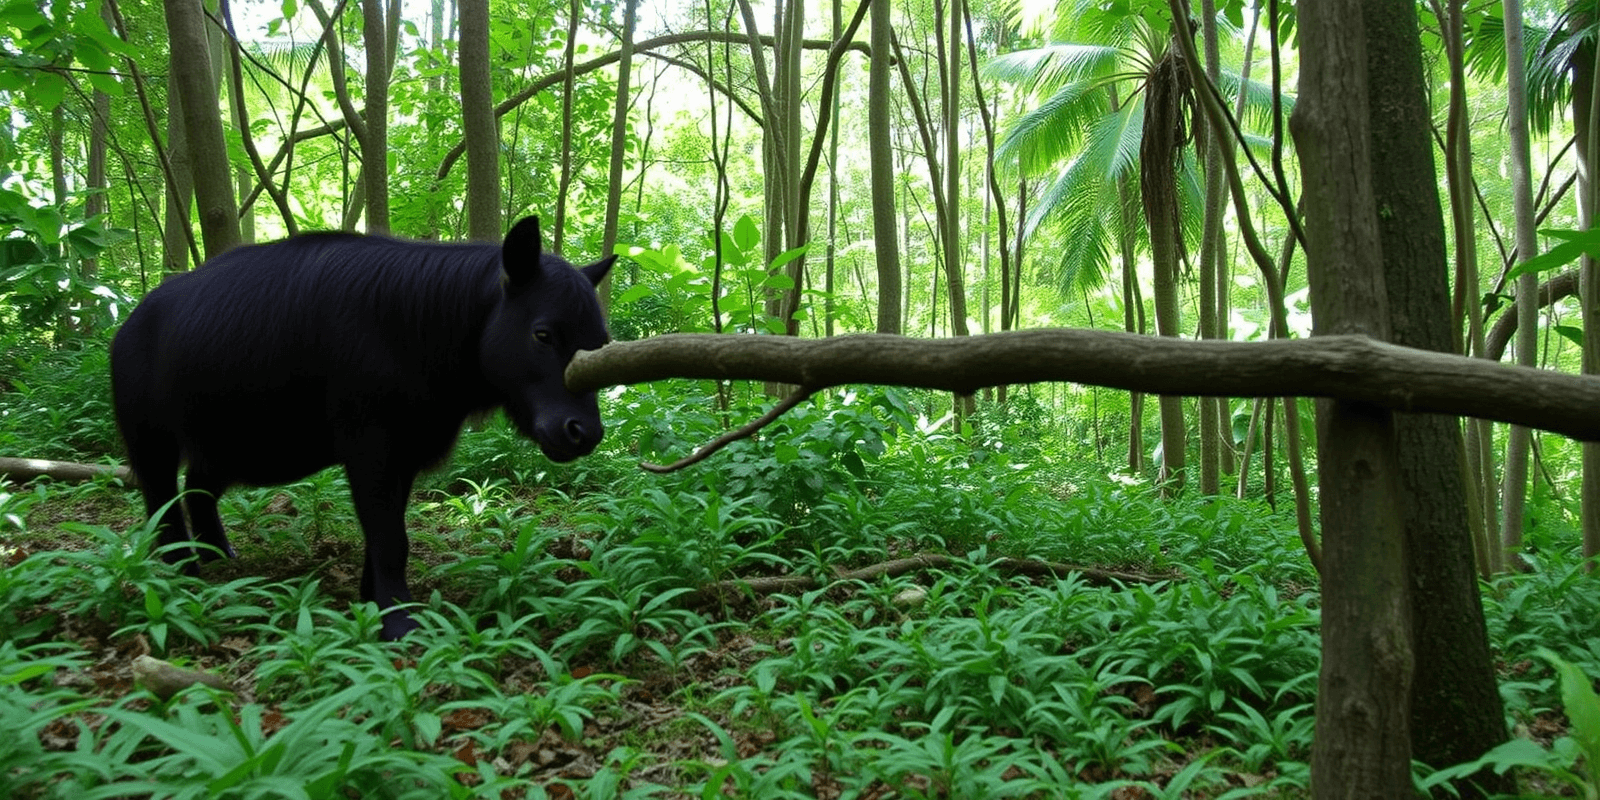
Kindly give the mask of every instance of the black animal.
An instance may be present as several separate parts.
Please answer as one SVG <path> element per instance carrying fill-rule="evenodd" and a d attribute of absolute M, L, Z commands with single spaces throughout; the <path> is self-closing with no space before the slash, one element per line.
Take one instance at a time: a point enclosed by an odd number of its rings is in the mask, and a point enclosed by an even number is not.
<path fill-rule="evenodd" d="M 541 249 L 538 220 L 530 216 L 515 225 L 502 245 L 426 243 L 328 232 L 230 251 L 150 292 L 115 337 L 110 358 L 116 416 L 151 516 L 176 497 L 179 462 L 188 462 L 185 504 L 197 540 L 233 556 L 217 513 L 217 497 L 234 484 L 268 485 L 293 481 L 336 463 L 345 466 L 366 546 L 360 596 L 384 607 L 383 637 L 396 640 L 417 625 L 397 604 L 413 600 L 404 577 L 409 545 L 403 516 L 415 475 L 446 457 L 467 417 L 499 407 L 555 462 L 590 454 L 604 434 L 595 394 L 568 391 L 562 373 L 578 350 L 600 348 L 609 338 L 595 289 L 616 259 L 611 255 L 580 269 Z M 175 502 L 161 519 L 161 544 L 191 541 Z M 168 557 L 179 561 L 195 548 L 177 548 Z"/>

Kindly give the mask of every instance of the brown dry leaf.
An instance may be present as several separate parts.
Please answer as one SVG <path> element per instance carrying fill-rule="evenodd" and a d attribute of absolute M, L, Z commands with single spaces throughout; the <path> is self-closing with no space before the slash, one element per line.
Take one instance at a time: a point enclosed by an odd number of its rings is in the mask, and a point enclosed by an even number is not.
<path fill-rule="evenodd" d="M 462 731 L 479 729 L 495 721 L 494 715 L 486 709 L 480 708 L 460 708 L 443 715 L 441 719 L 443 730 L 446 735 Z"/>
<path fill-rule="evenodd" d="M 473 740 L 468 739 L 454 751 L 453 756 L 459 761 L 471 767 L 476 767 L 479 760 L 476 744 Z"/>
<path fill-rule="evenodd" d="M 290 720 L 284 715 L 278 707 L 274 706 L 263 710 L 261 721 L 262 732 L 267 735 L 274 734 L 289 724 Z"/>

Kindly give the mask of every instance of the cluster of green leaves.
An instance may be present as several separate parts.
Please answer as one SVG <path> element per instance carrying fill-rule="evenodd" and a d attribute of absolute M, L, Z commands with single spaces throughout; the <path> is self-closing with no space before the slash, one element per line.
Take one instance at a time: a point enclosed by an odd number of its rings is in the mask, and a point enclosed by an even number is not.
<path fill-rule="evenodd" d="M 152 555 L 153 526 L 146 525 L 125 537 L 102 526 L 73 525 L 91 544 L 82 550 L 36 552 L 0 575 L 4 636 L 0 643 L 0 723 L 10 732 L 0 750 L 0 792 L 9 797 L 329 797 L 351 792 L 368 797 L 500 797 L 502 792 L 543 792 L 542 785 L 494 770 L 493 759 L 518 742 L 535 741 L 548 729 L 575 740 L 597 709 L 615 703 L 617 682 L 604 674 L 574 679 L 561 663 L 518 629 L 479 623 L 476 616 L 445 602 L 421 614 L 426 629 L 416 635 L 418 656 L 375 641 L 381 617 L 371 605 L 336 610 L 314 580 L 271 583 L 248 577 L 216 585 L 184 576 Z M 141 637 L 162 654 L 204 654 L 223 637 L 255 637 L 257 645 L 235 664 L 241 684 L 253 684 L 253 701 L 243 702 L 198 686 L 163 704 L 140 690 L 109 700 L 70 686 L 93 685 L 94 654 L 77 642 L 53 639 L 68 621 L 75 630 L 93 626 L 114 642 Z M 465 711 L 494 723 L 447 731 L 446 719 Z M 533 686 L 507 677 L 519 669 L 544 676 Z M 476 767 L 452 755 L 464 747 L 481 756 Z"/>
<path fill-rule="evenodd" d="M 56 349 L 41 346 L 16 330 L 0 336 L 0 453 L 37 458 L 98 461 L 111 454 L 119 439 L 111 409 L 108 350 L 103 342 L 94 340 L 75 347 Z"/>

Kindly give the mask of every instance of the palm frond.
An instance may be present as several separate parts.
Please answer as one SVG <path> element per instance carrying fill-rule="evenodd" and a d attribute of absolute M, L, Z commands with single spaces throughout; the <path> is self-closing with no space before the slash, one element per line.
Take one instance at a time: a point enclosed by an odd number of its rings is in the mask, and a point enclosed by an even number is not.
<path fill-rule="evenodd" d="M 1273 91 L 1270 83 L 1251 79 L 1242 83 L 1238 71 L 1223 71 L 1219 77 L 1219 90 L 1225 99 L 1230 111 L 1235 110 L 1241 87 L 1244 94 L 1244 117 L 1239 122 L 1242 127 L 1270 128 L 1273 105 Z M 1286 117 L 1295 108 L 1295 96 L 1284 92 L 1281 96 L 1282 109 Z"/>
<path fill-rule="evenodd" d="M 1568 17 L 1564 14 L 1548 26 L 1524 24 L 1524 40 L 1526 44 L 1529 123 L 1535 133 L 1548 133 L 1560 106 L 1570 99 L 1569 72 L 1573 57 L 1579 47 L 1596 39 L 1597 24 L 1589 24 L 1576 31 L 1568 30 Z M 1496 83 L 1503 82 L 1506 65 L 1504 26 L 1503 17 L 1491 16 L 1483 19 L 1467 33 L 1465 57 L 1468 66 L 1475 74 Z"/>
<path fill-rule="evenodd" d="M 997 152 L 998 157 L 1008 159 L 1015 158 L 1025 171 L 1037 172 L 1047 169 L 1070 155 L 1083 139 L 1083 133 L 1097 116 L 1104 114 L 1109 103 L 1104 92 L 1092 91 L 1094 87 L 1086 83 L 1073 83 L 1064 86 L 1038 106 L 1017 117 L 1004 134 Z"/>
<path fill-rule="evenodd" d="M 1054 283 L 1063 297 L 1075 297 L 1085 290 L 1103 285 L 1108 279 L 1114 235 L 1105 211 L 1108 207 L 1102 192 L 1082 197 L 1085 203 L 1096 206 L 1093 213 L 1080 213 L 1070 218 L 1063 231 L 1062 248 Z"/>
<path fill-rule="evenodd" d="M 1094 81 L 1115 75 L 1120 64 L 1120 51 L 1115 47 L 1090 44 L 1057 43 L 999 55 L 989 60 L 984 69 L 989 76 L 1021 85 L 1030 94 L 1053 93 L 1063 85 Z"/>

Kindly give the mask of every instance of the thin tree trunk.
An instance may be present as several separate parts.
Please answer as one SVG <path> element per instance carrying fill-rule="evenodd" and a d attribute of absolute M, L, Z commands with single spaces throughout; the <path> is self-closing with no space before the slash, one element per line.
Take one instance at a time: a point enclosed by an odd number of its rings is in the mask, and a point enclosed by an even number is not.
<path fill-rule="evenodd" d="M 390 233 L 390 220 L 388 178 L 388 82 L 390 58 L 383 0 L 361 0 L 363 15 L 363 43 L 366 54 L 365 85 L 365 120 L 366 135 L 362 142 L 363 185 L 365 190 L 366 228 L 368 233 L 385 234 Z"/>
<path fill-rule="evenodd" d="M 502 239 L 504 224 L 501 218 L 500 202 L 501 198 L 499 157 L 500 141 L 497 121 L 493 109 L 493 92 L 490 63 L 490 12 L 488 0 L 461 0 L 458 6 L 460 32 L 458 48 L 462 127 L 466 146 L 467 172 L 466 211 L 469 239 L 491 242 Z"/>
<path fill-rule="evenodd" d="M 1600 92 L 1595 91 L 1600 82 L 1600 62 L 1593 42 L 1582 42 L 1573 54 L 1573 114 L 1580 159 L 1584 166 L 1579 169 L 1579 225 L 1582 230 L 1592 227 L 1597 204 L 1600 204 L 1600 181 L 1595 178 L 1593 170 L 1600 165 Z M 1580 501 L 1581 527 L 1583 534 L 1583 553 L 1591 571 L 1595 568 L 1595 560 L 1600 554 L 1600 444 L 1586 443 L 1581 447 L 1583 472 Z M 1600 269 L 1593 258 L 1584 256 L 1580 263 L 1579 290 L 1584 347 L 1581 368 L 1582 374 L 1600 374 Z M 1593 20 L 1588 14 L 1578 14 L 1569 23 L 1576 29 L 1591 24 Z"/>
<path fill-rule="evenodd" d="M 1220 338 L 1218 311 L 1218 275 L 1223 272 L 1222 257 L 1224 202 L 1227 188 L 1224 182 L 1222 148 L 1233 145 L 1220 129 L 1204 129 L 1205 186 L 1203 232 L 1200 263 L 1199 330 L 1200 338 Z M 1225 404 L 1220 398 L 1201 398 L 1199 402 L 1200 426 L 1200 490 L 1203 495 L 1211 496 L 1221 493 L 1221 416 Z M 1201 26 L 1206 74 L 1213 84 L 1220 84 L 1220 60 L 1214 0 L 1201 0 Z"/>
<path fill-rule="evenodd" d="M 568 8 L 568 23 L 563 60 L 564 65 L 561 133 L 561 161 L 557 193 L 552 250 L 557 253 L 563 252 L 566 235 L 567 203 L 574 171 L 573 156 L 573 97 L 575 90 L 575 70 L 576 38 L 583 7 L 580 0 L 570 0 Z"/>
<path fill-rule="evenodd" d="M 1145 333 L 1145 316 L 1138 280 L 1134 238 L 1138 222 L 1136 207 L 1129 184 L 1129 180 L 1120 181 L 1118 186 L 1119 210 L 1118 242 L 1122 263 L 1122 296 L 1124 312 L 1124 328 L 1128 333 Z M 1127 460 L 1129 475 L 1140 476 L 1144 470 L 1143 411 L 1145 395 L 1136 392 L 1129 394 L 1130 412 Z"/>
<path fill-rule="evenodd" d="M 1531 172 L 1526 67 L 1523 39 L 1522 8 L 1520 0 L 1502 0 L 1507 79 L 1510 177 L 1514 208 L 1516 252 L 1519 260 L 1526 260 L 1538 252 Z M 1510 560 L 1521 546 L 1532 430 L 1522 426 L 1512 426 L 1509 433 L 1503 471 L 1502 512 L 1500 543 Z M 1515 362 L 1524 366 L 1535 366 L 1537 345 L 1537 275 L 1529 271 L 1518 278 L 1516 308 L 1519 324 Z"/>
<path fill-rule="evenodd" d="M 238 215 L 224 140 L 222 122 L 217 103 L 219 95 L 214 82 L 203 11 L 199 0 L 163 0 L 171 50 L 182 55 L 172 61 L 171 89 L 181 100 L 181 122 L 193 167 L 192 178 L 206 257 L 213 257 L 240 244 Z"/>
<path fill-rule="evenodd" d="M 824 336 L 831 337 L 835 335 L 837 242 L 840 195 L 840 184 L 838 172 L 839 146 L 839 136 L 840 92 L 835 92 L 829 100 L 831 118 L 835 121 L 828 131 L 828 218 L 826 238 L 827 242 L 824 293 Z M 832 33 L 836 42 L 840 39 L 844 28 L 842 0 L 834 0 L 831 4 L 832 14 Z"/>
<path fill-rule="evenodd" d="M 1180 105 L 1182 61 L 1174 50 L 1169 49 L 1151 72 L 1146 93 L 1146 111 L 1141 147 L 1141 193 L 1148 226 L 1154 276 L 1154 299 L 1158 335 L 1176 337 L 1182 334 L 1178 292 L 1181 239 L 1181 228 L 1178 223 L 1176 163 L 1180 146 L 1175 133 L 1184 114 Z M 1169 495 L 1181 491 L 1184 481 L 1187 442 L 1182 397 L 1162 395 L 1159 399 L 1162 440 L 1162 458 L 1159 478 L 1163 493 Z"/>
<path fill-rule="evenodd" d="M 901 333 L 901 308 L 903 300 L 895 193 L 895 178 L 890 89 L 891 53 L 890 36 L 892 23 L 890 3 L 874 2 L 870 9 L 871 33 L 871 53 L 869 65 L 868 110 L 868 135 L 875 259 L 878 279 L 877 333 Z"/>
<path fill-rule="evenodd" d="M 624 0 L 624 20 L 619 52 L 616 102 L 613 109 L 611 155 L 608 168 L 608 188 L 606 201 L 602 247 L 602 254 L 611 254 L 617 245 L 628 127 L 628 113 L 631 103 L 632 56 L 637 14 L 638 0 Z M 611 280 L 609 274 L 598 290 L 603 309 L 609 310 L 611 303 Z"/>

